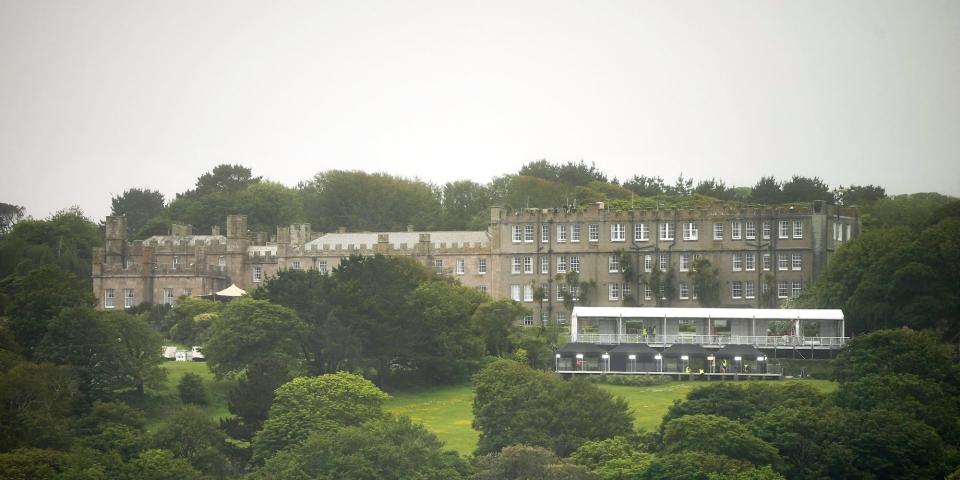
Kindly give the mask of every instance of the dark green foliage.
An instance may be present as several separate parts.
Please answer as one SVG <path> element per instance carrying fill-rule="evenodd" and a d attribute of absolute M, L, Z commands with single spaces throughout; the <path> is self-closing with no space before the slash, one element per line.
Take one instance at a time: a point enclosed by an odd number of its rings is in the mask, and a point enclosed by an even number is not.
<path fill-rule="evenodd" d="M 226 455 L 226 436 L 207 416 L 203 411 L 196 407 L 188 406 L 181 409 L 167 420 L 156 432 L 149 441 L 153 447 L 170 451 L 176 457 L 186 460 L 196 469 L 211 476 L 222 477 L 226 476 L 230 469 Z"/>
<path fill-rule="evenodd" d="M 188 404 L 205 405 L 208 401 L 206 391 L 203 385 L 203 381 L 201 377 L 194 373 L 186 373 L 181 379 L 177 386 L 178 392 L 181 402 Z"/>
<path fill-rule="evenodd" d="M 450 230 L 480 230 L 485 229 L 489 220 L 489 208 L 491 204 L 491 193 L 488 187 L 469 180 L 447 182 L 443 187 L 442 197 L 443 215 L 443 228 Z"/>
<path fill-rule="evenodd" d="M 632 443 L 622 436 L 609 439 L 587 442 L 580 446 L 570 457 L 571 461 L 586 468 L 601 480 L 617 480 L 639 478 L 647 469 L 654 458 L 652 454 L 641 451 L 640 447 Z"/>
<path fill-rule="evenodd" d="M 0 280 L 0 293 L 4 315 L 8 317 L 7 325 L 26 355 L 32 356 L 42 341 L 47 332 L 47 325 L 66 307 L 92 307 L 96 301 L 88 285 L 73 274 L 53 265 L 47 265 L 34 270 L 17 273 Z"/>
<path fill-rule="evenodd" d="M 910 374 L 954 387 L 959 386 L 957 368 L 953 363 L 950 347 L 941 343 L 935 334 L 904 329 L 876 331 L 870 334 L 853 338 L 840 353 L 835 361 L 834 375 L 841 382 L 854 381 L 872 373 L 887 374 Z"/>
<path fill-rule="evenodd" d="M 854 206 L 863 207 L 886 197 L 885 189 L 880 186 L 876 186 L 872 185 L 852 185 L 845 189 L 841 188 L 839 195 L 840 202 L 845 206 Z"/>
<path fill-rule="evenodd" d="M 357 426 L 349 426 L 331 430 L 321 430 L 310 435 L 302 445 L 296 445 L 269 458 L 254 478 L 280 478 L 293 480 L 324 479 L 334 480 L 345 479 L 407 479 L 440 480 L 464 478 L 468 466 L 455 453 L 442 451 L 442 443 L 431 433 L 418 424 L 414 424 L 407 417 L 375 419 Z"/>
<path fill-rule="evenodd" d="M 777 467 L 782 462 L 775 447 L 753 435 L 747 427 L 741 423 L 721 416 L 696 414 L 680 417 L 665 423 L 663 438 L 664 451 L 670 453 L 693 451 L 723 455 L 735 459 L 745 460 L 758 466 L 771 465 Z"/>
<path fill-rule="evenodd" d="M 691 272 L 687 275 L 693 286 L 694 292 L 701 307 L 718 307 L 721 303 L 719 272 L 706 257 L 694 260 Z"/>
<path fill-rule="evenodd" d="M 189 345 L 197 345 L 205 342 L 207 335 L 207 331 L 212 323 L 217 318 L 224 307 L 224 303 L 193 297 L 184 297 L 166 311 L 162 324 L 168 328 L 163 330 L 168 333 L 169 339 Z"/>
<path fill-rule="evenodd" d="M 628 189 L 636 194 L 640 196 L 655 196 L 664 194 L 666 189 L 663 179 L 660 177 L 649 177 L 642 175 L 640 176 L 634 175 L 631 179 L 623 183 L 623 187 Z"/>
<path fill-rule="evenodd" d="M 229 303 L 208 329 L 209 339 L 204 349 L 211 371 L 220 376 L 243 371 L 255 363 L 267 361 L 279 362 L 287 366 L 289 372 L 297 369 L 302 360 L 300 342 L 306 327 L 291 309 L 265 301 L 242 298 Z"/>
<path fill-rule="evenodd" d="M 708 196 L 722 200 L 732 200 L 734 197 L 734 189 L 726 186 L 724 181 L 712 178 L 711 179 L 698 182 L 697 186 L 693 190 L 694 193 Z"/>
<path fill-rule="evenodd" d="M 67 417 L 77 394 L 77 380 L 68 367 L 60 367 L 49 364 L 36 364 L 28 362 L 20 362 L 0 375 L 0 451 L 8 451 L 20 448 L 64 448 L 69 446 L 71 439 L 70 424 Z"/>
<path fill-rule="evenodd" d="M 136 458 L 125 466 L 126 479 L 135 480 L 202 480 L 208 478 L 195 468 L 186 460 L 175 457 L 173 453 L 168 450 L 155 449 L 144 451 Z"/>
<path fill-rule="evenodd" d="M 683 416 L 697 414 L 716 415 L 735 420 L 748 419 L 779 406 L 816 406 L 824 401 L 824 397 L 812 387 L 799 382 L 792 382 L 785 384 L 751 383 L 744 385 L 734 383 L 720 382 L 697 388 L 690 392 L 684 401 L 675 403 L 664 417 L 664 423 Z"/>
<path fill-rule="evenodd" d="M 162 211 L 164 206 L 164 197 L 162 193 L 156 190 L 131 188 L 118 195 L 111 198 L 111 215 L 124 215 L 126 219 L 127 233 L 132 236 L 141 236 L 137 234 L 148 222 Z"/>
<path fill-rule="evenodd" d="M 17 271 L 21 272 L 46 265 L 54 265 L 77 276 L 81 279 L 89 279 L 91 275 L 92 255 L 93 248 L 102 245 L 102 237 L 97 226 L 75 206 L 58 212 L 47 219 L 41 220 L 28 219 L 19 221 L 8 234 L 0 237 L 0 279 Z"/>
<path fill-rule="evenodd" d="M 812 479 L 825 477 L 828 466 L 821 460 L 826 453 L 825 446 L 829 441 L 823 434 L 820 421 L 824 417 L 833 418 L 826 406 L 780 406 L 754 416 L 748 425 L 754 434 L 777 449 L 783 462 L 782 472 L 790 479 Z"/>
<path fill-rule="evenodd" d="M 564 462 L 550 450 L 540 447 L 521 445 L 514 445 L 505 448 L 501 451 L 480 456 L 474 458 L 473 465 L 476 472 L 471 478 L 475 480 L 586 480 L 595 478 L 582 466 Z"/>
<path fill-rule="evenodd" d="M 567 455 L 586 441 L 603 439 L 631 432 L 632 414 L 623 398 L 617 398 L 584 380 L 566 382 L 549 373 L 538 371 L 512 361 L 503 359 L 492 362 L 474 377 L 475 394 L 473 408 L 474 414 L 473 427 L 481 432 L 477 452 L 481 454 L 496 452 L 508 445 L 521 444 L 546 447 L 562 456 Z"/>
<path fill-rule="evenodd" d="M 344 372 L 313 377 L 302 377 L 296 378 L 277 389 L 275 399 L 263 428 L 257 435 L 254 443 L 256 460 L 261 461 L 284 449 L 303 442 L 311 433 L 322 431 L 331 432 L 343 426 L 355 426 L 372 419 L 383 417 L 382 404 L 387 395 L 361 376 Z"/>
<path fill-rule="evenodd" d="M 645 480 L 705 480 L 712 475 L 719 475 L 718 479 L 754 471 L 756 467 L 745 460 L 738 460 L 719 454 L 696 451 L 685 451 L 676 453 L 657 454 L 641 477 L 636 477 Z"/>
<path fill-rule="evenodd" d="M 15 224 L 23 218 L 25 209 L 21 206 L 0 202 L 0 237 L 2 237 L 11 231 Z"/>
<path fill-rule="evenodd" d="M 5 453 L 0 453 L 0 478 L 7 480 L 102 480 L 118 477 L 120 464 L 111 458 L 99 456 L 92 451 L 81 449 L 75 449 L 67 451 L 27 448 Z"/>
<path fill-rule="evenodd" d="M 818 176 L 812 178 L 795 175 L 793 175 L 791 180 L 784 182 L 782 186 L 782 192 L 785 202 L 791 203 L 808 202 L 819 200 L 832 203 L 833 197 L 828 185 L 823 182 Z"/>
<path fill-rule="evenodd" d="M 238 418 L 220 421 L 227 433 L 236 438 L 251 439 L 267 418 L 270 407 L 273 403 L 275 390 L 291 379 L 287 366 L 279 362 L 268 359 L 264 361 L 255 363 L 248 367 L 244 375 L 228 393 L 228 410 Z"/>
<path fill-rule="evenodd" d="M 486 351 L 489 355 L 500 356 L 508 354 L 513 349 L 511 340 L 517 332 L 516 321 L 528 310 L 519 303 L 506 299 L 490 299 L 479 305 L 474 314 L 474 322 L 482 333 L 486 347 Z"/>
<path fill-rule="evenodd" d="M 145 419 L 143 413 L 121 402 L 105 402 L 95 401 L 89 413 L 77 421 L 77 434 L 82 444 L 86 447 L 105 452 L 114 452 L 125 460 L 129 460 L 140 452 L 143 447 Z"/>
<path fill-rule="evenodd" d="M 772 175 L 768 177 L 762 177 L 753 188 L 751 192 L 750 199 L 752 202 L 764 204 L 776 204 L 783 203 L 784 197 L 781 185 Z"/>

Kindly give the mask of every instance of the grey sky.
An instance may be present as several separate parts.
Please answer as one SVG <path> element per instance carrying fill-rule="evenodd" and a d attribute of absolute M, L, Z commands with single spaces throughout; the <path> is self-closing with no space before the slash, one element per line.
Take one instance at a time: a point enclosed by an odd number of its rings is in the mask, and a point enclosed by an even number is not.
<path fill-rule="evenodd" d="M 633 174 L 724 178 L 729 184 L 751 185 L 763 174 L 820 176 L 832 185 L 875 182 L 894 194 L 929 190 L 960 196 L 960 1 L 691 1 L 397 2 L 83 1 L 1 0 L 0 19 L 0 201 L 24 205 L 38 218 L 75 203 L 96 219 L 108 214 L 110 196 L 132 186 L 157 188 L 169 197 L 192 186 L 196 177 L 219 163 L 242 163 L 265 177 L 290 185 L 331 168 L 384 171 L 439 183 L 464 177 L 483 182 L 539 158 L 560 161 L 583 159 L 622 179 Z"/>

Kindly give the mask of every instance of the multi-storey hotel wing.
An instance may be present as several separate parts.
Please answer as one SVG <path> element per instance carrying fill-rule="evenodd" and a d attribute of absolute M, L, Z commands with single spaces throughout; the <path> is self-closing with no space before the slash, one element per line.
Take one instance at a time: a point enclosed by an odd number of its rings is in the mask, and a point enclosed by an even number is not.
<path fill-rule="evenodd" d="M 495 297 L 511 298 L 530 307 L 532 314 L 522 321 L 528 325 L 547 320 L 565 323 L 570 319 L 569 296 L 580 297 L 577 304 L 604 307 L 628 305 L 672 307 L 700 307 L 689 274 L 696 258 L 706 258 L 719 270 L 720 307 L 771 308 L 796 295 L 817 278 L 835 249 L 859 233 L 857 210 L 815 203 L 806 206 L 678 209 L 607 209 L 601 202 L 584 208 L 520 209 L 492 208 L 487 231 L 415 231 L 412 226 L 401 232 L 352 232 L 312 233 L 309 223 L 278 227 L 275 235 L 248 231 L 244 215 L 230 215 L 226 220 L 226 236 L 215 226 L 209 235 L 195 235 L 190 226 L 172 225 L 171 234 L 128 242 L 124 217 L 108 217 L 104 247 L 94 250 L 93 287 L 103 309 L 129 308 L 142 302 L 173 303 L 183 295 L 207 295 L 233 284 L 250 291 L 282 269 L 315 269 L 328 273 L 350 254 L 413 256 L 442 274 L 452 276 Z M 566 291 L 571 282 L 561 281 L 572 273 L 591 286 L 590 292 Z M 660 282 L 648 281 L 658 272 L 667 273 Z"/>

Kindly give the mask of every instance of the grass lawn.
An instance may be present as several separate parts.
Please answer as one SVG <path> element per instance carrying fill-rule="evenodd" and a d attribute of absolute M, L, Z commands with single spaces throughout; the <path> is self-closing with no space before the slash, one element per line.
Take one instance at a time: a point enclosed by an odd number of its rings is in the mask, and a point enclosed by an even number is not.
<path fill-rule="evenodd" d="M 468 385 L 412 390 L 393 393 L 386 403 L 386 410 L 392 413 L 409 416 L 414 421 L 422 424 L 441 439 L 448 448 L 463 454 L 470 454 L 475 449 L 479 434 L 471 428 L 472 416 L 472 388 Z M 634 412 L 636 428 L 651 431 L 658 428 L 663 416 L 675 399 L 682 399 L 693 389 L 706 383 L 700 382 L 671 382 L 663 385 L 639 387 L 631 386 L 599 385 L 604 389 L 627 400 Z M 837 388 L 835 383 L 823 380 L 801 380 L 827 394 Z"/>
<path fill-rule="evenodd" d="M 221 418 L 230 416 L 226 402 L 226 393 L 233 384 L 233 380 L 225 380 L 217 381 L 207 367 L 206 362 L 179 362 L 170 361 L 162 363 L 167 372 L 167 377 L 163 387 L 158 390 L 148 389 L 144 398 L 132 397 L 124 400 L 132 405 L 143 410 L 147 419 L 147 431 L 155 431 L 165 418 L 171 415 L 183 406 L 179 398 L 177 386 L 182 376 L 188 373 L 194 373 L 200 375 L 207 393 L 208 403 L 201 407 L 207 414 L 210 419 L 216 422 Z"/>

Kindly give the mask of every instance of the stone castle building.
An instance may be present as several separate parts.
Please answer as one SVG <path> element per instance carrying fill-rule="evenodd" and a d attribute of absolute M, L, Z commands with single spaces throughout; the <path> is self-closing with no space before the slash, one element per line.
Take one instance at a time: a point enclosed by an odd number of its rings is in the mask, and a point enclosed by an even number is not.
<path fill-rule="evenodd" d="M 579 305 L 700 307 L 689 274 L 696 258 L 707 258 L 718 271 L 722 307 L 774 307 L 797 295 L 817 278 L 835 249 L 859 233 L 859 219 L 856 210 L 816 202 L 807 206 L 723 208 L 613 210 L 600 203 L 580 208 L 510 210 L 493 206 L 487 231 L 449 231 L 355 232 L 313 233 L 308 223 L 279 227 L 274 236 L 248 232 L 246 215 L 229 215 L 224 236 L 217 225 L 208 235 L 196 235 L 190 226 L 172 225 L 171 234 L 129 242 L 124 216 L 108 217 L 104 246 L 93 251 L 93 287 L 102 309 L 128 308 L 143 302 L 172 304 L 181 296 L 207 295 L 233 284 L 249 291 L 284 269 L 315 269 L 325 273 L 336 269 L 341 259 L 353 254 L 412 256 L 444 275 L 452 276 L 495 297 L 511 298 L 532 308 L 524 323 L 550 319 L 565 323 L 570 314 L 563 297 L 581 297 Z M 669 272 L 669 283 L 654 291 L 656 272 Z M 586 294 L 566 280 L 577 272 L 580 282 L 591 285 Z"/>

